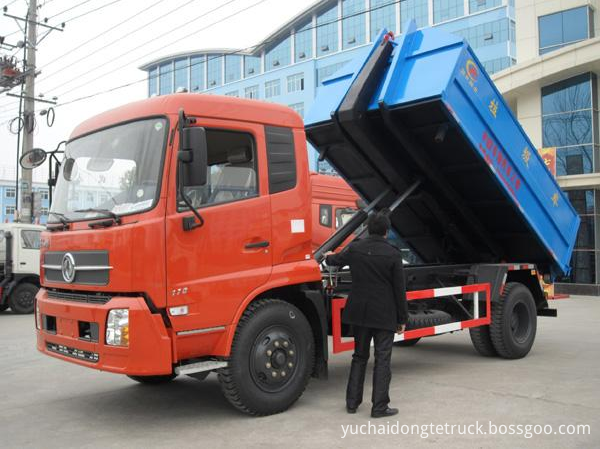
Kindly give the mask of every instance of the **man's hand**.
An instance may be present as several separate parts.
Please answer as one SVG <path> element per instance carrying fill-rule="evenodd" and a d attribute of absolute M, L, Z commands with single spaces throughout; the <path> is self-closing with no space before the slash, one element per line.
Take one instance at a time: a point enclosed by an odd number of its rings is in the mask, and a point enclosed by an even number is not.
<path fill-rule="evenodd" d="M 397 333 L 399 335 L 403 334 L 405 332 L 406 326 L 407 325 L 403 324 L 398 326 L 396 334 Z"/>

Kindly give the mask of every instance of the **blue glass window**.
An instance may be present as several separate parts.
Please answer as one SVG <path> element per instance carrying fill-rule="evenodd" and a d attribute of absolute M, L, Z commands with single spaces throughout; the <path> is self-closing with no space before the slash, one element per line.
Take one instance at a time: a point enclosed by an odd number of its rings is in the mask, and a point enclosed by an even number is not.
<path fill-rule="evenodd" d="M 317 69 L 316 73 L 316 77 L 317 87 L 322 83 L 322 81 L 332 75 L 338 70 L 345 65 L 349 61 L 342 61 L 342 62 L 329 65 Z"/>
<path fill-rule="evenodd" d="M 244 71 L 245 77 L 248 77 L 260 74 L 261 70 L 261 56 L 244 56 Z"/>
<path fill-rule="evenodd" d="M 304 73 L 297 73 L 287 77 L 287 92 L 289 93 L 299 91 L 304 91 Z"/>
<path fill-rule="evenodd" d="M 396 9 L 395 0 L 371 0 L 370 5 L 370 24 L 371 40 L 373 40 L 382 29 L 385 28 L 389 31 L 396 31 Z"/>
<path fill-rule="evenodd" d="M 208 89 L 216 87 L 222 85 L 222 73 L 223 55 L 207 55 L 207 87 Z"/>
<path fill-rule="evenodd" d="M 469 9 L 470 13 L 474 13 L 502 5 L 502 0 L 469 0 Z"/>
<path fill-rule="evenodd" d="M 342 12 L 343 16 L 342 25 L 342 30 L 343 48 L 345 49 L 360 45 L 365 43 L 366 29 L 365 0 L 342 0 Z"/>
<path fill-rule="evenodd" d="M 312 22 L 308 21 L 296 31 L 295 36 L 295 62 L 299 62 L 307 59 L 312 57 Z"/>
<path fill-rule="evenodd" d="M 203 55 L 201 56 L 192 56 L 190 64 L 191 76 L 191 87 L 190 92 L 196 92 L 203 91 L 205 88 L 205 67 L 206 69 L 205 56 Z"/>
<path fill-rule="evenodd" d="M 338 12 L 337 3 L 333 7 L 317 16 L 317 56 L 325 55 L 338 50 Z"/>
<path fill-rule="evenodd" d="M 490 74 L 503 70 L 515 64 L 517 62 L 512 58 L 507 56 L 486 61 L 482 62 L 486 71 Z"/>
<path fill-rule="evenodd" d="M 159 91 L 160 95 L 169 94 L 173 92 L 173 65 L 171 61 L 167 63 L 161 64 L 159 68 L 160 72 L 159 79 Z"/>
<path fill-rule="evenodd" d="M 291 61 L 291 44 L 290 46 L 291 37 L 288 36 L 276 45 L 266 52 L 265 59 L 265 71 L 271 70 L 289 65 Z"/>
<path fill-rule="evenodd" d="M 281 94 L 280 79 L 275 79 L 277 80 L 273 80 L 265 82 L 265 98 L 270 98 L 275 96 L 279 96 Z"/>
<path fill-rule="evenodd" d="M 181 88 L 185 89 L 189 91 L 189 87 L 188 83 L 189 79 L 189 63 L 187 58 L 181 58 L 176 60 L 175 61 L 175 82 L 174 87 L 175 91 Z"/>
<path fill-rule="evenodd" d="M 401 27 L 405 25 L 410 19 L 415 20 L 418 28 L 420 28 L 428 26 L 428 0 L 405 0 L 400 3 L 401 12 L 400 16 L 401 22 Z"/>
<path fill-rule="evenodd" d="M 241 78 L 241 55 L 225 55 L 225 82 L 228 83 L 232 82 L 237 81 Z"/>
<path fill-rule="evenodd" d="M 158 94 L 158 67 L 152 67 L 148 72 L 148 95 L 149 97 L 153 95 Z"/>
<path fill-rule="evenodd" d="M 557 147 L 557 176 L 590 173 L 594 171 L 593 151 L 594 147 L 593 122 L 594 115 L 592 107 L 593 89 L 594 84 L 592 80 L 594 75 L 587 73 L 542 88 L 542 143 L 544 147 Z"/>
<path fill-rule="evenodd" d="M 244 95 L 245 98 L 254 99 L 258 99 L 259 97 L 259 87 L 258 85 L 254 85 L 245 88 Z"/>
<path fill-rule="evenodd" d="M 584 40 L 590 37 L 590 29 L 589 8 L 586 6 L 571 9 L 556 13 L 539 17 L 539 55 L 564 47 L 569 44 Z"/>
<path fill-rule="evenodd" d="M 433 9 L 434 23 L 437 23 L 459 17 L 464 15 L 464 0 L 433 0 Z"/>
<path fill-rule="evenodd" d="M 511 36 L 510 35 L 509 19 L 504 18 L 490 22 L 483 23 L 472 27 L 460 30 L 454 32 L 454 34 L 461 36 L 465 39 L 473 49 L 509 41 Z"/>

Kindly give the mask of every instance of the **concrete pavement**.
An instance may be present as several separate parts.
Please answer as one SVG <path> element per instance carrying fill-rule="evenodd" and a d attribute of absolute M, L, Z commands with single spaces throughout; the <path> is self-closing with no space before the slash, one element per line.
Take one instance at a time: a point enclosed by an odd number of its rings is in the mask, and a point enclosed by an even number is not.
<path fill-rule="evenodd" d="M 599 447 L 600 441 L 600 298 L 577 297 L 553 302 L 559 311 L 559 318 L 539 318 L 537 339 L 529 356 L 521 360 L 485 359 L 474 352 L 467 332 L 424 339 L 413 348 L 395 348 L 393 357 L 392 404 L 402 410 L 396 419 L 372 421 L 369 416 L 370 374 L 365 393 L 366 401 L 355 416 L 344 412 L 344 392 L 350 354 L 331 356 L 329 381 L 313 380 L 297 404 L 284 414 L 262 418 L 250 418 L 240 414 L 222 397 L 216 375 L 212 374 L 203 383 L 185 376 L 161 387 L 139 385 L 125 377 L 91 370 L 40 355 L 35 349 L 33 316 L 0 315 L 0 447 L 12 448 L 31 447 L 128 447 L 279 447 L 399 447 L 420 445 L 426 447 Z M 589 424 L 591 435 L 535 435 L 528 439 L 521 435 L 459 435 L 457 426 L 453 435 L 399 435 L 395 434 L 343 435 L 370 422 L 375 425 L 401 426 L 460 425 L 480 424 L 480 430 L 489 431 L 488 425 L 549 425 L 558 433 L 560 425 Z"/>

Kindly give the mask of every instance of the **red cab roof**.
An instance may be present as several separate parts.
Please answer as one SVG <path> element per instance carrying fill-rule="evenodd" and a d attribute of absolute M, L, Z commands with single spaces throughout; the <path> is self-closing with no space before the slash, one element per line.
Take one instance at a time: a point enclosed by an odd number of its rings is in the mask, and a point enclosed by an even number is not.
<path fill-rule="evenodd" d="M 93 117 L 78 125 L 72 133 L 70 139 L 75 138 L 101 128 L 109 127 L 118 123 L 144 117 L 171 114 L 176 114 L 182 107 L 188 116 L 204 117 L 261 123 L 267 125 L 295 128 L 303 128 L 304 124 L 300 116 L 294 111 L 286 106 L 255 100 L 242 99 L 234 97 L 186 93 L 160 96 L 131 103 L 107 111 Z"/>

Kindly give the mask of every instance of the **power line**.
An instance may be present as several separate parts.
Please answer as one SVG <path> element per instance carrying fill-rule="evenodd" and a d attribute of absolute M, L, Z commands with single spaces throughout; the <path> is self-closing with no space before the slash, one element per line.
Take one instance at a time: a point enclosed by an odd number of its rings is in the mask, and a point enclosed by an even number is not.
<path fill-rule="evenodd" d="M 161 20 L 184 7 L 193 2 L 195 0 L 189 0 L 186 2 L 177 6 L 160 17 L 152 20 L 145 24 L 120 36 L 107 44 L 103 45 L 103 49 L 108 47 L 116 43 L 122 42 L 123 39 L 160 20 Z M 92 51 L 86 55 L 76 60 L 65 68 L 69 68 L 76 64 L 96 55 Z M 62 74 L 65 67 L 61 69 L 51 73 L 47 76 L 41 79 L 38 83 L 42 83 L 59 74 Z M 107 32 L 115 28 L 116 26 L 106 31 L 87 41 L 88 42 L 102 36 Z M 47 65 L 46 67 L 61 58 L 69 54 L 71 52 L 67 52 L 60 56 Z M 162 0 L 148 7 L 144 9 L 147 10 L 164 0 Z M 78 48 L 86 44 L 84 43 L 77 47 Z M 230 3 L 238 0 L 230 0 Z M 62 87 L 66 82 L 58 86 Z M 77 80 L 78 77 L 72 78 Z M 96 67 L 101 67 L 103 64 Z M 88 74 L 87 72 L 82 75 Z"/>
<path fill-rule="evenodd" d="M 174 31 L 170 29 L 158 35 L 142 44 L 123 53 L 115 57 L 111 58 L 111 63 L 112 62 L 130 54 L 151 43 L 162 38 Z M 52 92 L 63 87 L 104 66 L 107 63 L 102 63 L 91 68 L 85 72 L 78 75 L 62 83 L 51 88 L 45 89 L 48 92 Z M 208 11 L 197 16 L 178 26 L 178 28 L 183 28 L 191 23 L 203 18 L 214 12 L 240 0 L 230 0 Z M 91 80 L 86 83 L 70 89 L 68 90 L 74 90 L 88 84 L 90 82 L 100 78 L 100 76 Z M 255 6 L 267 0 L 260 0 L 259 2 L 252 6 Z M 195 30 L 191 35 L 203 30 L 203 29 Z M 101 76 L 112 73 L 115 70 L 112 70 Z M 74 63 L 66 67 L 71 67 Z M 249 8 L 245 8 L 242 12 Z"/>
<path fill-rule="evenodd" d="M 153 77 L 147 77 L 107 89 L 90 94 L 75 98 L 71 100 L 57 104 L 55 108 L 64 106 L 119 90 L 143 82 L 145 82 L 152 78 L 156 78 L 160 75 L 156 75 Z M 391 2 L 346 16 L 332 20 L 328 22 L 305 28 L 301 31 L 306 31 L 322 27 L 339 22 L 345 19 L 381 9 L 391 5 L 402 3 L 407 0 L 396 0 Z M 192 67 L 196 65 L 202 64 L 211 60 L 220 58 L 224 56 L 245 53 L 255 48 L 256 44 L 245 48 L 222 54 L 211 58 L 207 58 L 207 60 L 188 64 L 186 68 Z M 260 45 L 267 45 L 277 41 L 275 38 L 268 41 L 262 41 Z M 172 69 L 164 73 L 168 74 L 173 72 L 176 70 Z M 3 125 L 9 122 L 9 120 L 1 123 Z M 232 17 L 230 15 L 222 20 Z M 183 39 L 189 37 L 189 35 L 182 38 Z M 173 45 L 171 43 L 166 46 Z M 249 7 L 255 6 L 254 4 Z M 243 10 L 238 12 L 243 12 Z"/>
<path fill-rule="evenodd" d="M 85 12 L 76 16 L 70 18 L 63 21 L 62 24 L 66 24 L 97 11 L 112 5 L 115 3 L 122 1 L 123 0 L 113 0 L 112 2 L 100 6 L 91 10 Z M 87 0 L 82 3 L 76 5 L 68 9 L 54 15 L 49 18 L 45 18 L 44 21 L 48 21 L 52 18 L 83 5 L 93 0 Z M 13 35 L 20 32 L 20 29 L 10 33 L 4 36 L 7 37 Z M 47 4 L 54 0 L 48 0 Z"/>
<path fill-rule="evenodd" d="M 49 17 L 44 19 L 50 20 L 67 12 L 77 8 L 84 5 L 88 3 L 93 0 L 85 0 L 82 2 L 78 3 L 75 5 Z"/>
<path fill-rule="evenodd" d="M 97 11 L 105 8 L 121 1 L 123 0 L 113 0 L 112 2 L 105 4 L 95 8 L 95 9 L 90 10 L 66 20 L 65 23 L 73 21 Z"/>
<path fill-rule="evenodd" d="M 112 70 L 75 87 L 69 90 L 72 91 L 80 88 L 115 71 L 127 66 L 132 62 L 141 59 L 165 48 L 196 33 L 221 22 L 227 19 L 261 3 L 266 0 L 263 0 L 251 6 L 211 24 L 203 29 L 197 30 L 185 36 L 167 44 L 158 49 L 146 54 Z M 400 3 L 407 0 L 397 0 L 368 9 L 326 22 L 302 29 L 303 32 L 337 23 L 346 19 L 361 15 L 384 8 L 388 6 Z M 93 97 L 116 90 L 122 87 L 127 87 L 151 79 L 151 76 L 97 93 L 84 96 L 77 98 L 66 103 L 59 103 L 56 107 Z M 248 52 L 257 46 L 255 45 L 244 48 L 220 54 L 211 58 L 207 57 L 206 63 L 214 59 L 218 59 L 225 56 Z M 189 62 L 187 66 L 179 67 L 179 71 L 183 68 L 189 68 L 206 62 L 202 61 L 193 63 Z M 262 41 L 260 45 L 267 45 L 279 40 L 274 38 L 268 41 Z M 176 69 L 171 69 L 162 73 L 167 74 L 173 73 Z M 159 75 L 154 76 L 156 79 Z"/>
<path fill-rule="evenodd" d="M 139 11 L 130 16 L 117 24 L 105 30 L 84 42 L 64 53 L 55 58 L 46 65 L 41 67 L 40 70 L 49 66 L 60 60 L 93 41 L 100 37 L 117 28 L 127 22 L 139 16 L 140 14 L 149 10 L 155 6 L 165 1 L 166 0 L 159 0 L 149 6 L 145 6 Z M 107 46 L 105 44 L 104 48 Z"/>

